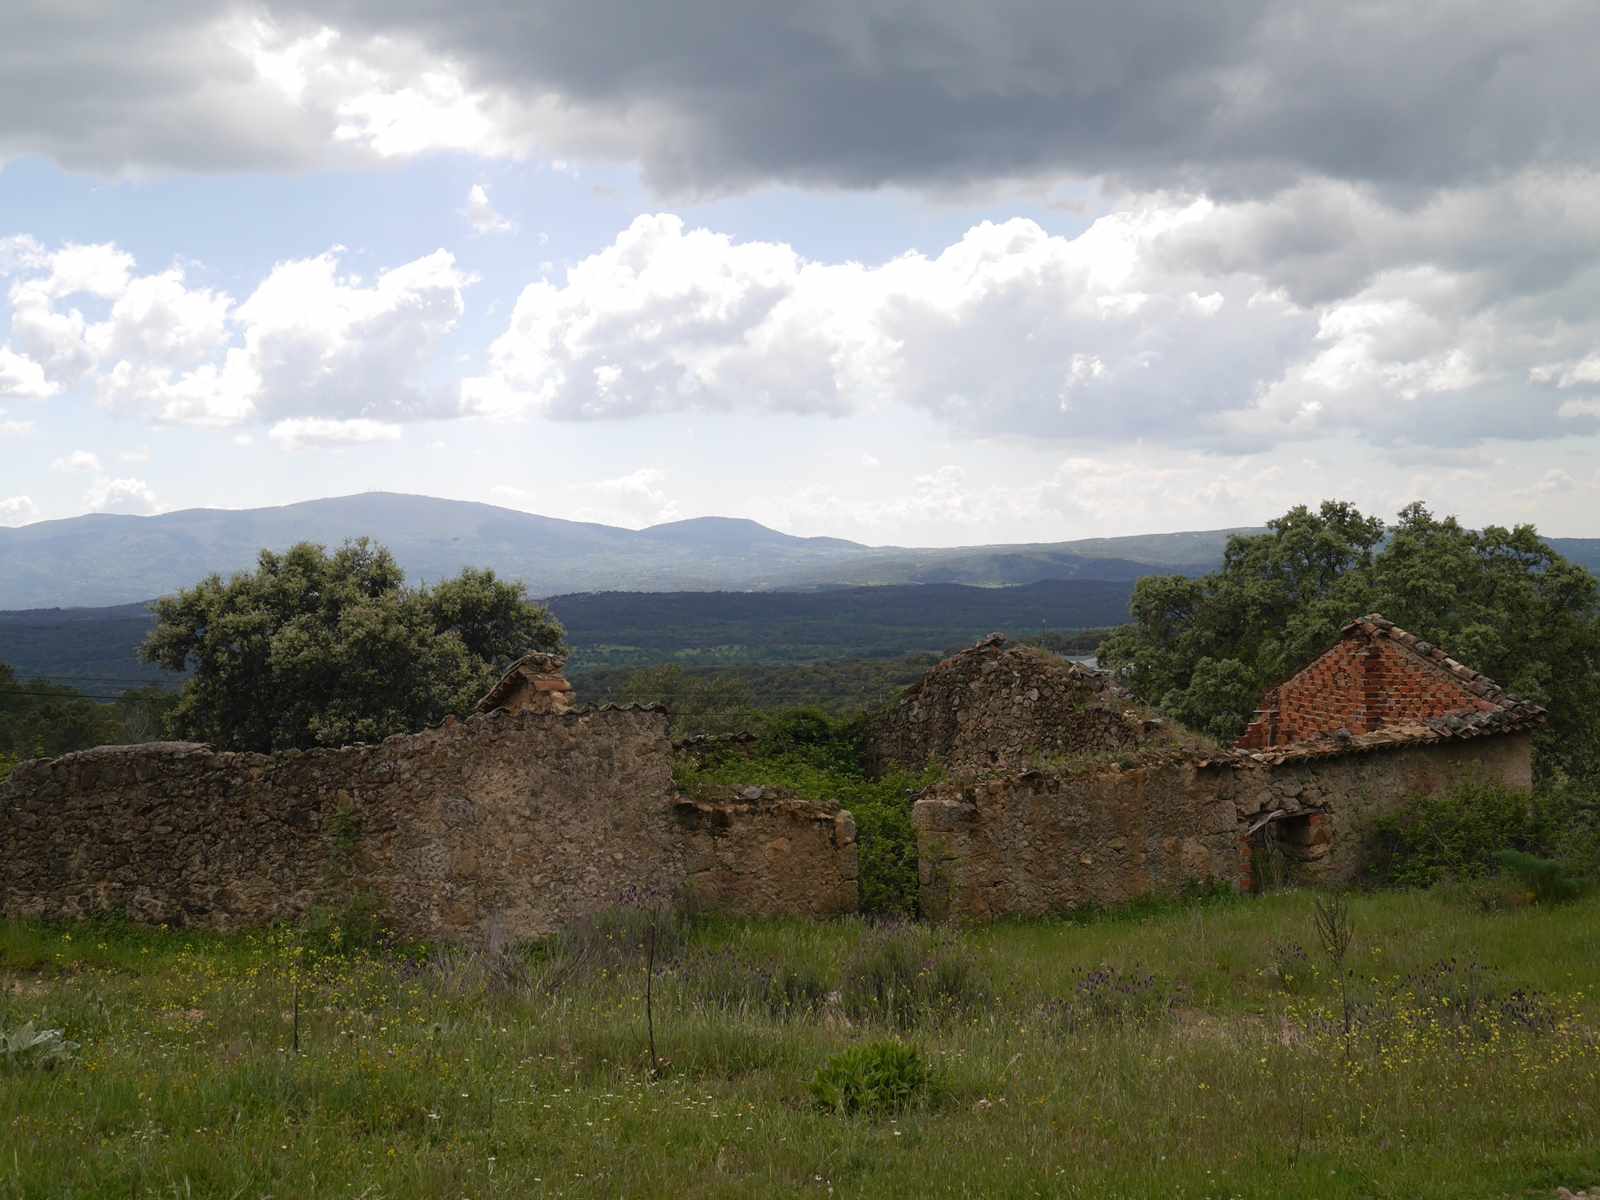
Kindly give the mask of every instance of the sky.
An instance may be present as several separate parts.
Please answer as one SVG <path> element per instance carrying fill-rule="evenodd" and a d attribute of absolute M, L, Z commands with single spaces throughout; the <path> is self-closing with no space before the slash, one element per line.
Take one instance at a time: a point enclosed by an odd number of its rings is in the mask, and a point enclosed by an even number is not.
<path fill-rule="evenodd" d="M 918 0 L 526 0 L 286 0 L 268 3 L 11 0 L 0 8 L 0 526 L 104 512 L 262 506 L 375 489 L 421 493 L 634 527 L 699 515 L 748 516 L 786 532 L 916 546 L 1028 541 L 1258 524 L 1294 505 L 1339 497 L 1386 516 L 1415 499 L 1474 524 L 1534 522 L 1549 535 L 1600 536 L 1600 71 L 1600 5 L 1572 2 L 1216 0 L 1206 3 Z"/>

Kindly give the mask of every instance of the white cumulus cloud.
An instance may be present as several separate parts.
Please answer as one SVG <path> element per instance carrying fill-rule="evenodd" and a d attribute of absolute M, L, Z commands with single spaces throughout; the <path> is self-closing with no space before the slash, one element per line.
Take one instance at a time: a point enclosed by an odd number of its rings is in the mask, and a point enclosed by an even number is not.
<path fill-rule="evenodd" d="M 270 440 L 284 449 L 297 449 L 307 446 L 334 447 L 397 440 L 401 437 L 401 427 L 395 424 L 366 419 L 291 418 L 274 423 L 268 435 Z"/>
<path fill-rule="evenodd" d="M 92 452 L 80 449 L 54 460 L 51 465 L 54 470 L 81 470 L 98 472 L 102 469 L 99 457 Z"/>
<path fill-rule="evenodd" d="M 466 216 L 475 233 L 485 235 L 510 233 L 516 229 L 516 224 L 497 211 L 491 203 L 486 187 L 482 184 L 474 184 L 469 190 L 465 211 Z"/>
<path fill-rule="evenodd" d="M 1130 196 L 1073 237 L 1024 219 L 980 223 L 936 255 L 907 253 L 876 266 L 808 260 L 783 243 L 742 242 L 667 214 L 639 217 L 609 245 L 554 278 L 529 283 L 489 354 L 486 371 L 462 381 L 463 412 L 582 420 L 701 410 L 843 414 L 895 404 L 925 410 L 968 432 L 1170 442 L 1251 449 L 1343 429 L 1381 445 L 1464 445 L 1490 438 L 1546 438 L 1593 431 L 1600 376 L 1591 355 L 1600 327 L 1590 299 L 1600 284 L 1600 201 L 1571 186 L 1568 204 L 1550 211 L 1545 191 L 1521 178 L 1405 212 L 1347 185 L 1305 186 L 1270 204 L 1173 195 Z M 1505 245 L 1482 245 L 1481 224 L 1493 215 L 1539 224 L 1540 275 Z M 1329 230 L 1328 211 L 1340 211 L 1344 224 Z"/>
<path fill-rule="evenodd" d="M 180 266 L 141 276 L 132 257 L 113 245 L 68 245 L 52 250 L 25 239 L 9 255 L 12 340 L 18 349 L 0 349 L 0 393 L 41 397 L 86 383 L 107 408 L 172 423 L 214 427 L 311 415 L 331 419 L 403 420 L 455 411 L 452 388 L 431 381 L 432 359 L 464 310 L 463 292 L 472 281 L 443 250 L 378 273 L 370 283 L 341 271 L 341 249 L 277 264 L 242 303 L 213 288 L 191 285 Z M 103 318 L 84 312 L 84 301 L 101 302 Z"/>
<path fill-rule="evenodd" d="M 33 500 L 26 494 L 8 497 L 0 497 L 0 527 L 14 527 L 29 523 L 37 518 L 38 510 Z"/>
<path fill-rule="evenodd" d="M 116 478 L 101 476 L 85 493 L 83 504 L 88 511 L 150 515 L 161 511 L 161 507 L 153 491 L 144 480 L 130 477 Z"/>

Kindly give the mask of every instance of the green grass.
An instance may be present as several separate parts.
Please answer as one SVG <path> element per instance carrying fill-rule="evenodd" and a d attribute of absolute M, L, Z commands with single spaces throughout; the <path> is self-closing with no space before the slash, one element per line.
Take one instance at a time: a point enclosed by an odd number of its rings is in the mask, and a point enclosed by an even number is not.
<path fill-rule="evenodd" d="M 1600 1181 L 1600 900 L 1487 914 L 1444 893 L 1384 893 L 1354 898 L 1357 1031 L 1346 1040 L 1312 926 L 1310 896 L 1290 892 L 1259 899 L 1210 899 L 1072 921 L 1005 924 L 946 936 L 837 923 L 699 921 L 665 941 L 654 1012 L 663 1072 L 653 1079 L 646 1050 L 642 963 L 608 928 L 519 954 L 315 955 L 292 933 L 225 936 L 90 925 L 0 924 L 0 1028 L 58 1027 L 81 1048 L 65 1068 L 0 1067 L 0 1197 L 416 1197 L 632 1196 L 1533 1197 Z M 894 1036 L 915 1049 L 939 1076 L 938 1101 L 874 1119 L 822 1112 L 809 1085 L 832 1055 Z M 892 1025 L 814 996 L 860 974 L 881 941 L 902 936 L 935 974 L 955 955 L 983 980 Z M 1467 1024 L 1424 983 L 1433 964 L 1448 958 L 1485 967 L 1487 997 Z M 1168 1003 L 1119 1005 L 1115 983 L 1080 1004 L 1102 964 L 1119 968 L 1112 980 L 1155 977 Z M 1303 945 L 1315 973 L 1288 992 L 1272 969 L 1275 943 Z M 1517 988 L 1539 992 L 1537 1028 L 1526 1028 L 1502 1002 Z M 796 1005 L 773 1004 L 772 979 L 821 981 Z M 294 992 L 299 991 L 302 1054 L 291 1052 Z"/>

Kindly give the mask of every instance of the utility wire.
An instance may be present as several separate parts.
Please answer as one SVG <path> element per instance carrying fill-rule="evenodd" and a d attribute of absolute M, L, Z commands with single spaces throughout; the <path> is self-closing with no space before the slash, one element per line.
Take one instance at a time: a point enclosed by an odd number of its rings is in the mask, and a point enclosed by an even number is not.
<path fill-rule="evenodd" d="M 160 682 L 160 678 L 108 677 L 85 675 L 74 675 L 30 672 L 23 678 L 23 682 L 41 682 L 45 681 L 70 683 L 74 682 L 146 684 Z"/>
<path fill-rule="evenodd" d="M 20 689 L 0 688 L 0 696 L 12 696 L 35 697 L 62 700 L 70 700 L 85 699 L 114 701 L 122 699 L 124 694 L 117 694 L 113 695 L 83 692 L 79 691 L 72 695 L 63 695 L 59 692 L 45 691 L 32 691 Z"/>

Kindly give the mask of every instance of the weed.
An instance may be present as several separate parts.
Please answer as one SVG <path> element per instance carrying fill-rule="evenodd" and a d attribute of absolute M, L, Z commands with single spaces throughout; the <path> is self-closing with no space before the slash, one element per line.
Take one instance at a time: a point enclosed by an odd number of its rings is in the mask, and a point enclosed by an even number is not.
<path fill-rule="evenodd" d="M 825 977 L 807 964 L 779 961 L 755 961 L 730 949 L 724 948 L 711 952 L 701 952 L 689 958 L 680 969 L 688 993 L 720 1009 L 741 1013 L 760 1013 L 780 1020 L 804 1016 L 819 1010 L 831 990 Z"/>
<path fill-rule="evenodd" d="M 1046 1005 L 1046 1016 L 1066 1032 L 1074 1034 L 1115 1027 L 1134 1027 L 1148 1025 L 1167 1017 L 1177 1002 L 1181 991 L 1177 986 L 1152 974 L 1102 965 L 1092 970 L 1078 970 L 1072 987 L 1067 996 Z"/>
<path fill-rule="evenodd" d="M 1270 945 L 1270 956 L 1269 975 L 1284 992 L 1296 992 L 1304 990 L 1310 982 L 1313 970 L 1309 955 L 1299 942 L 1287 940 L 1274 940 Z"/>
<path fill-rule="evenodd" d="M 1338 981 L 1344 1034 L 1348 1037 L 1351 1031 L 1353 1015 L 1350 987 L 1351 970 L 1346 961 L 1354 936 L 1348 899 L 1342 892 L 1314 898 L 1314 924 L 1320 942 Z"/>
<path fill-rule="evenodd" d="M 991 989 L 969 952 L 950 936 L 921 927 L 893 924 L 867 931 L 844 968 L 841 989 L 844 1010 L 851 1019 L 882 1022 L 903 1030 L 940 1015 L 971 1012 L 985 1005 Z"/>
<path fill-rule="evenodd" d="M 899 1112 L 928 1102 L 935 1090 L 935 1075 L 915 1047 L 896 1041 L 882 1041 L 858 1045 L 834 1055 L 815 1073 L 809 1089 L 818 1107 L 838 1115 L 875 1117 Z"/>
<path fill-rule="evenodd" d="M 36 1029 L 32 1021 L 8 1032 L 0 1028 L 0 1066 L 8 1070 L 35 1069 L 48 1071 L 59 1067 L 72 1060 L 79 1047 L 79 1043 L 66 1040 L 61 1029 Z"/>

